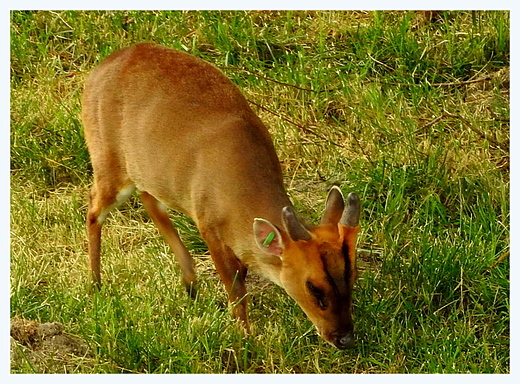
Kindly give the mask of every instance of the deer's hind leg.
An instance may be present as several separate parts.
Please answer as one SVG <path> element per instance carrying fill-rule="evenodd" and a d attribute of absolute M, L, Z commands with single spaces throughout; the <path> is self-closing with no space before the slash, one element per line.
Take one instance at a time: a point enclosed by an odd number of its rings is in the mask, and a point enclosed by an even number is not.
<path fill-rule="evenodd" d="M 87 217 L 88 250 L 90 262 L 90 270 L 92 274 L 92 281 L 98 288 L 101 284 L 101 228 L 110 211 L 124 203 L 134 191 L 136 187 L 132 184 L 128 184 L 123 187 L 108 187 L 99 183 L 94 182 L 89 197 L 89 207 Z"/>
<path fill-rule="evenodd" d="M 171 248 L 181 268 L 182 282 L 191 298 L 196 296 L 196 275 L 193 260 L 188 250 L 180 238 L 178 233 L 168 216 L 165 206 L 154 197 L 148 193 L 143 191 L 141 197 L 144 207 L 164 238 Z"/>
<path fill-rule="evenodd" d="M 129 181 L 123 182 L 117 182 L 117 178 L 106 177 L 107 173 L 102 173 L 96 174 L 96 169 L 94 168 L 95 173 L 94 182 L 89 195 L 89 205 L 86 222 L 88 239 L 88 250 L 93 284 L 98 288 L 101 284 L 101 270 L 100 263 L 101 241 L 101 232 L 102 226 L 109 212 L 126 201 L 135 190 L 135 185 Z M 99 174 L 104 175 L 99 178 Z"/>

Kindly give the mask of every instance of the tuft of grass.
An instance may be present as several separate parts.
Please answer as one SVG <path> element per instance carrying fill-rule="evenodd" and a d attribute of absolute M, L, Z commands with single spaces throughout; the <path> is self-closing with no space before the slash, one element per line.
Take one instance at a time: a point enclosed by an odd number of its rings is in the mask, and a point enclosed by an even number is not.
<path fill-rule="evenodd" d="M 11 317 L 64 324 L 68 332 L 84 339 L 93 351 L 93 359 L 74 367 L 76 373 L 509 373 L 510 308 L 509 303 L 509 11 L 442 11 L 429 17 L 420 12 L 400 11 L 11 11 Z M 80 98 L 85 77 L 97 63 L 114 51 L 140 41 L 152 41 L 188 52 L 217 65 L 239 86 L 272 133 L 286 179 L 287 190 L 301 213 L 315 221 L 322 211 L 327 190 L 336 183 L 344 192 L 355 191 L 362 197 L 363 212 L 358 254 L 359 277 L 354 294 L 357 349 L 337 351 L 317 336 L 312 325 L 283 290 L 253 275 L 249 278 L 250 312 L 254 335 L 245 339 L 230 317 L 225 294 L 204 244 L 191 220 L 172 211 L 171 217 L 195 259 L 199 275 L 199 295 L 194 301 L 186 297 L 173 256 L 135 197 L 111 215 L 103 229 L 103 290 L 89 294 L 85 228 L 86 198 L 92 175 L 80 120 Z M 53 372 L 55 366 L 20 362 L 12 372 Z"/>

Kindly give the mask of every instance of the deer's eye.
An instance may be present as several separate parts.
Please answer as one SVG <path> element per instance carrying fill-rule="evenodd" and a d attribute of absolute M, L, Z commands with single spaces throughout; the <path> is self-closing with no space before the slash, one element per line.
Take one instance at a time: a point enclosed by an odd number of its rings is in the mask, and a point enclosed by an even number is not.
<path fill-rule="evenodd" d="M 327 308 L 327 304 L 325 300 L 325 296 L 324 292 L 309 281 L 306 284 L 308 289 L 315 299 L 317 304 L 320 308 L 320 309 L 324 310 Z"/>

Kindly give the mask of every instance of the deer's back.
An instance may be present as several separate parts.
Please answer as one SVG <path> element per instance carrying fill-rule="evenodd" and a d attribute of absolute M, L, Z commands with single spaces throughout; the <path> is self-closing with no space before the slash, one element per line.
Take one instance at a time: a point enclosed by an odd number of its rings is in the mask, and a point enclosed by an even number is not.
<path fill-rule="evenodd" d="M 86 84 L 83 101 L 83 115 L 86 137 L 95 171 L 97 156 L 100 162 L 112 157 L 122 173 L 140 189 L 150 193 L 171 207 L 179 209 L 197 220 L 196 205 L 216 194 L 220 201 L 214 205 L 230 206 L 228 200 L 250 204 L 247 200 L 264 195 L 266 200 L 284 196 L 280 166 L 267 130 L 250 108 L 246 100 L 235 85 L 214 66 L 187 54 L 151 44 L 138 44 L 110 56 L 92 72 Z"/>

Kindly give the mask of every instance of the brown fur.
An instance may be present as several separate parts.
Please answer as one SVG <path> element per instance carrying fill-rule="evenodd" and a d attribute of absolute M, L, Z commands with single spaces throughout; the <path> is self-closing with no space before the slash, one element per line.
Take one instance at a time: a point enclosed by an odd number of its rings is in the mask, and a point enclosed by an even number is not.
<path fill-rule="evenodd" d="M 193 295 L 196 280 L 192 258 L 169 220 L 163 205 L 183 212 L 194 220 L 208 245 L 213 260 L 227 290 L 234 314 L 248 330 L 246 287 L 244 282 L 248 267 L 255 267 L 263 274 L 282 286 L 299 303 L 325 339 L 341 348 L 347 346 L 346 335 L 352 333 L 350 294 L 353 282 L 342 284 L 342 278 L 355 263 L 346 263 L 342 252 L 341 217 L 344 204 L 339 189 L 331 191 L 323 224 L 309 230 L 298 221 L 284 188 L 280 164 L 267 129 L 251 109 L 237 87 L 214 66 L 187 54 L 151 44 L 138 44 L 110 56 L 92 72 L 86 83 L 83 99 L 83 118 L 86 139 L 94 171 L 94 183 L 91 190 L 87 223 L 91 268 L 94 282 L 100 284 L 100 254 L 101 228 L 107 213 L 127 198 L 135 186 L 140 191 L 144 206 L 172 249 L 181 267 L 183 283 Z M 315 301 L 306 287 L 306 281 L 311 278 L 319 282 L 327 292 L 332 312 L 316 308 Z M 271 245 L 262 245 L 270 231 L 277 234 Z"/>

